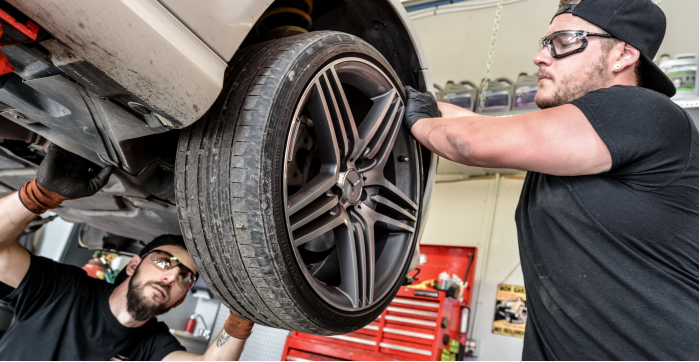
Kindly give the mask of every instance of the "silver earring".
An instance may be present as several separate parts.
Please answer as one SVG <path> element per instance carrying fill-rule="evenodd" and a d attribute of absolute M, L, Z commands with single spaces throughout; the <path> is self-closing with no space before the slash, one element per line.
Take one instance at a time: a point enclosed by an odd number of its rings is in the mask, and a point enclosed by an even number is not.
<path fill-rule="evenodd" d="M 622 67 L 621 66 L 620 64 L 616 64 L 614 67 L 614 69 L 618 70 Z"/>

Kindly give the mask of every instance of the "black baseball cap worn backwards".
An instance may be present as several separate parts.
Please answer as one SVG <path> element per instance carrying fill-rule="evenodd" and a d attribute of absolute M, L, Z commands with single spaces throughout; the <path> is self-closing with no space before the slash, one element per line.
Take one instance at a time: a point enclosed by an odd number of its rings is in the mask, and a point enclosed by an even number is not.
<path fill-rule="evenodd" d="M 670 97 L 674 96 L 676 92 L 675 86 L 665 73 L 652 61 L 658 51 L 666 33 L 666 17 L 662 10 L 650 0 L 583 0 L 578 4 L 562 5 L 554 17 L 567 13 L 577 16 L 601 28 L 616 38 L 640 50 L 641 54 L 642 87 L 654 90 Z"/>
<path fill-rule="evenodd" d="M 181 235 L 161 235 L 156 238 L 142 248 L 139 253 L 139 256 L 142 257 L 149 252 L 159 247 L 164 245 L 168 245 L 179 246 L 187 251 L 187 248 L 184 239 Z"/>

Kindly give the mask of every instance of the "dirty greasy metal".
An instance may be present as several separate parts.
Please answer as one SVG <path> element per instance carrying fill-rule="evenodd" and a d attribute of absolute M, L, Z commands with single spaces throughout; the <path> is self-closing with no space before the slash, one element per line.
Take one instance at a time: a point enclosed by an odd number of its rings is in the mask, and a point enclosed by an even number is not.
<path fill-rule="evenodd" d="M 223 0 L 212 0 L 202 3 L 184 0 L 130 0 L 101 3 L 85 0 L 55 0 L 35 3 L 16 0 L 8 0 L 12 4 L 69 47 L 53 40 L 41 42 L 50 52 L 50 62 L 41 59 L 16 72 L 37 90 L 57 80 L 51 76 L 66 73 L 83 87 L 74 89 L 83 99 L 73 98 L 97 114 L 117 114 L 122 110 L 124 121 L 118 117 L 101 115 L 81 127 L 87 127 L 88 135 L 83 129 L 69 134 L 53 126 L 49 127 L 15 109 L 4 116 L 71 151 L 101 164 L 117 164 L 129 173 L 117 172 L 105 192 L 77 208 L 96 211 L 127 210 L 125 197 L 136 197 L 146 201 L 134 203 L 135 208 L 160 200 L 173 205 L 171 167 L 175 160 L 168 156 L 141 149 L 155 134 L 189 125 L 201 116 L 220 93 L 226 63 L 271 1 L 252 2 L 243 9 Z M 355 0 L 340 1 L 330 0 L 315 4 L 312 14 L 313 30 L 338 30 L 359 36 L 381 52 L 405 84 L 421 87 L 431 83 L 426 67 L 426 59 L 399 0 L 371 2 Z M 128 232 L 133 220 L 123 218 L 109 229 L 116 233 Z M 89 222 L 100 222 L 101 215 L 76 213 L 73 217 Z M 177 225 L 177 220 L 171 221 L 169 217 L 157 217 L 156 223 Z M 119 103 L 128 105 L 133 112 L 121 108 L 112 112 L 105 111 Z M 436 159 L 428 159 L 423 162 L 433 170 L 436 165 Z M 83 142 L 85 137 L 101 140 L 102 144 Z M 221 41 L 221 33 L 226 34 L 226 42 Z M 238 17 L 244 11 L 249 19 Z M 381 35 L 388 33 L 396 35 L 390 38 Z M 430 189 L 432 183 L 430 179 L 426 183 Z M 143 116 L 147 110 L 154 113 Z"/>
<path fill-rule="evenodd" d="M 139 98 L 143 99 L 159 113 L 170 118 L 175 127 L 184 127 L 194 122 L 206 112 L 221 91 L 226 63 L 160 4 L 154 0 L 140 1 L 134 0 L 98 2 L 90 0 L 62 0 L 34 2 L 12 0 L 8 2 L 40 25 L 86 60 L 100 69 Z"/>

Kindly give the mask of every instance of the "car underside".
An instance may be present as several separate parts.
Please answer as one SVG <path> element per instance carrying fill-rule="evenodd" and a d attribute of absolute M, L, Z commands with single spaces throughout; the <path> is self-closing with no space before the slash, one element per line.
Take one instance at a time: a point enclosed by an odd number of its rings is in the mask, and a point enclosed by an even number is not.
<path fill-rule="evenodd" d="M 247 2 L 239 4 L 254 21 L 229 21 L 230 27 L 204 26 L 206 12 L 182 0 L 135 2 L 52 1 L 33 3 L 14 0 L 0 3 L 0 8 L 20 23 L 35 22 L 41 29 L 33 41 L 0 48 L 15 70 L 0 77 L 0 194 L 11 193 L 33 178 L 50 142 L 102 166 L 113 165 L 117 168 L 104 189 L 90 198 L 66 201 L 54 212 L 67 221 L 85 224 L 81 240 L 87 247 L 133 253 L 157 235 L 182 233 L 201 274 L 221 301 L 246 318 L 275 327 L 324 334 L 346 333 L 370 322 L 392 298 L 414 258 L 434 174 L 436 157 L 417 143 L 401 125 L 405 84 L 424 90 L 431 82 L 422 56 L 398 1 L 364 1 L 360 0 Z M 225 2 L 215 2 L 221 11 L 231 10 Z M 220 30 L 226 37 L 211 35 Z"/>

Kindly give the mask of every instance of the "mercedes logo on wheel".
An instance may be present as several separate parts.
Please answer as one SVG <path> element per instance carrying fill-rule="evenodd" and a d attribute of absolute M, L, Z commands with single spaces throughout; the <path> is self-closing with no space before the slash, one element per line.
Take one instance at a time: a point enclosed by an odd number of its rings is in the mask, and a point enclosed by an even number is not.
<path fill-rule="evenodd" d="M 361 175 L 354 169 L 351 169 L 346 172 L 342 174 L 339 181 L 339 185 L 343 191 L 342 198 L 345 203 L 350 204 L 358 204 L 361 200 L 362 193 L 363 189 L 363 180 Z"/>

